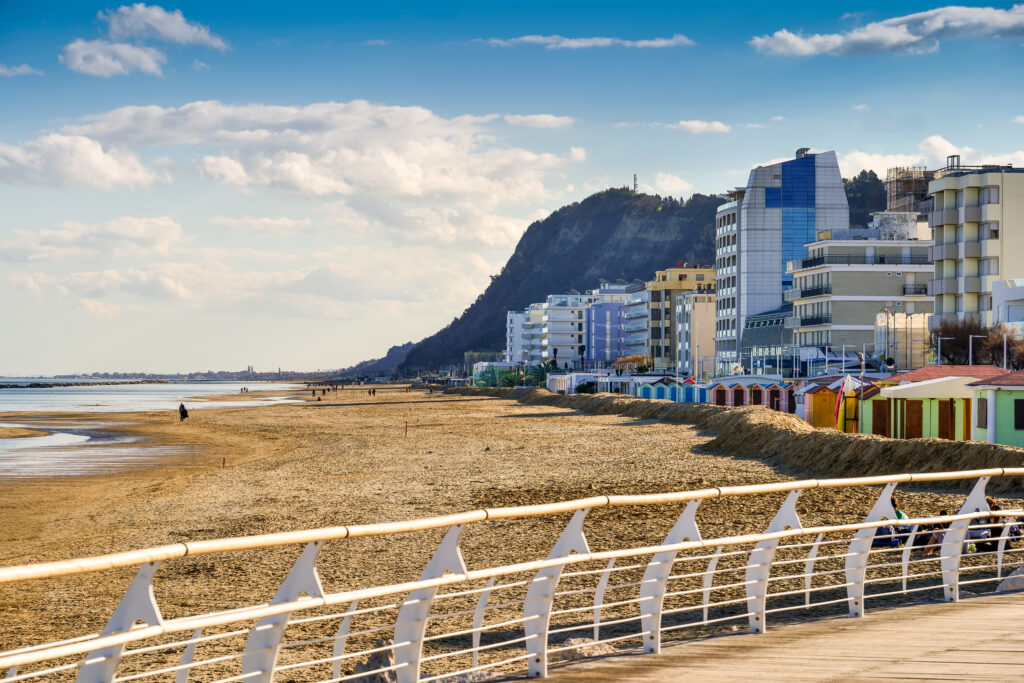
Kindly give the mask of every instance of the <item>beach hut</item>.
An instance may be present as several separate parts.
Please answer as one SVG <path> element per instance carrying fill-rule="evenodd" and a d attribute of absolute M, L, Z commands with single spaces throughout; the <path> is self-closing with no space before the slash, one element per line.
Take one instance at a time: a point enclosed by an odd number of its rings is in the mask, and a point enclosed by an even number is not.
<path fill-rule="evenodd" d="M 882 387 L 880 392 L 882 396 L 889 399 L 889 414 L 888 419 L 890 435 L 894 438 L 936 438 L 960 441 L 971 439 L 971 420 L 972 406 L 975 390 L 969 386 L 974 380 L 966 377 L 946 377 L 891 386 Z"/>
<path fill-rule="evenodd" d="M 665 400 L 676 402 L 705 402 L 707 395 L 707 386 L 699 383 L 691 378 L 677 380 L 666 376 L 653 381 L 640 382 L 636 385 L 635 394 L 638 398 Z"/>
<path fill-rule="evenodd" d="M 798 400 L 802 402 L 802 411 L 797 414 L 813 426 L 820 428 L 835 428 L 848 433 L 855 433 L 861 430 L 861 393 L 871 386 L 869 381 L 850 375 L 816 378 L 806 381 L 796 392 Z"/>
<path fill-rule="evenodd" d="M 784 382 L 780 378 L 764 375 L 744 375 L 739 376 L 715 378 L 707 389 L 706 402 L 717 405 L 730 406 L 760 405 L 784 412 L 793 412 L 795 405 L 793 387 L 790 383 Z"/>
<path fill-rule="evenodd" d="M 975 440 L 1004 445 L 1024 447 L 1024 370 L 1004 375 L 972 382 L 968 385 L 973 389 L 976 407 L 973 427 Z"/>

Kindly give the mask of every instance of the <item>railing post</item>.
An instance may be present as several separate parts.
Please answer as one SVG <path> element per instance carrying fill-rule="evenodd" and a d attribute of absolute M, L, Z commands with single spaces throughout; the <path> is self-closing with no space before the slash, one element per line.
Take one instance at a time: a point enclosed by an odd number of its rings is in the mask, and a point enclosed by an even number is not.
<path fill-rule="evenodd" d="M 332 667 L 334 679 L 341 677 L 342 661 L 340 658 L 344 655 L 348 634 L 350 630 L 353 613 L 358 607 L 358 602 L 357 600 L 350 603 L 336 633 L 332 656 L 335 660 Z"/>
<path fill-rule="evenodd" d="M 472 666 L 475 667 L 479 664 L 479 651 L 486 608 L 491 590 L 497 577 L 491 577 L 488 581 L 478 600 L 474 613 L 473 623 L 472 644 L 473 651 L 472 660 Z"/>
<path fill-rule="evenodd" d="M 639 605 L 641 616 L 641 628 L 644 634 L 643 639 L 645 653 L 659 653 L 661 644 L 660 635 L 664 596 L 667 584 L 677 554 L 675 550 L 656 553 L 646 568 L 641 583 L 639 594 Z M 689 502 L 661 545 L 670 545 L 679 543 L 685 540 L 702 541 L 695 517 L 700 500 L 694 500 Z"/>
<path fill-rule="evenodd" d="M 151 626 L 160 625 L 163 621 L 152 590 L 152 580 L 159 563 L 154 561 L 142 565 L 118 606 L 100 635 L 108 635 L 130 631 L 135 623 L 140 620 Z M 106 683 L 113 680 L 125 645 L 117 645 L 89 653 L 80 668 L 76 679 L 76 683 Z"/>
<path fill-rule="evenodd" d="M 848 548 L 845 563 L 845 573 L 850 617 L 864 617 L 865 580 L 871 546 L 877 531 L 877 527 L 858 529 Z M 874 522 L 886 519 L 896 521 L 897 515 L 891 501 L 897 481 L 886 484 L 864 521 Z"/>
<path fill-rule="evenodd" d="M 751 552 L 745 573 L 748 619 L 751 633 L 763 633 L 766 628 L 765 614 L 768 585 L 772 561 L 779 542 L 777 538 L 759 542 Z M 796 489 L 791 491 L 768 527 L 765 533 L 772 533 L 790 528 L 795 529 L 802 528 L 796 509 L 796 502 L 802 490 Z"/>
<path fill-rule="evenodd" d="M 968 528 L 974 519 L 964 519 L 952 522 L 944 534 L 940 549 L 940 560 L 945 601 L 955 602 L 959 601 L 959 567 Z M 986 500 L 985 489 L 991 477 L 983 476 L 977 482 L 957 513 L 962 514 L 973 512 L 989 512 L 989 507 Z"/>
<path fill-rule="evenodd" d="M 175 676 L 175 683 L 187 683 L 192 669 L 189 665 L 193 662 L 198 642 L 191 642 L 186 648 L 177 665 L 185 667 L 178 670 Z M 192 632 L 191 640 L 195 641 L 201 636 L 202 628 L 197 628 Z"/>
<path fill-rule="evenodd" d="M 594 607 L 594 618 L 593 639 L 595 642 L 599 641 L 601 614 L 604 597 L 610 578 L 611 573 L 614 567 L 616 561 L 614 558 L 609 561 L 604 572 L 603 572 L 595 590 Z"/>
<path fill-rule="evenodd" d="M 427 620 L 437 588 L 426 588 L 410 592 L 399 611 L 394 631 L 395 674 L 398 683 L 417 683 L 420 677 L 420 663 Z M 420 581 L 443 576 L 446 573 L 465 574 L 467 569 L 458 544 L 459 538 L 463 525 L 455 525 L 450 528 L 420 577 Z"/>
<path fill-rule="evenodd" d="M 245 680 L 269 683 L 273 680 L 274 670 L 285 628 L 291 612 L 261 618 L 250 632 L 243 654 L 242 663 L 242 675 L 249 675 Z M 323 544 L 322 540 L 308 543 L 269 604 L 277 604 L 295 601 L 304 593 L 314 598 L 322 598 L 324 594 L 315 565 L 318 553 Z"/>
<path fill-rule="evenodd" d="M 524 617 L 525 645 L 528 655 L 529 677 L 547 677 L 547 661 L 548 633 L 555 590 L 564 566 L 559 565 L 541 569 L 531 581 L 524 603 Z M 548 559 L 568 557 L 572 552 L 586 554 L 590 552 L 583 530 L 582 525 L 589 508 L 577 510 L 549 553 Z"/>
<path fill-rule="evenodd" d="M 824 534 L 820 532 L 816 537 L 805 563 L 805 606 L 811 606 L 811 594 L 813 574 L 817 554 Z"/>

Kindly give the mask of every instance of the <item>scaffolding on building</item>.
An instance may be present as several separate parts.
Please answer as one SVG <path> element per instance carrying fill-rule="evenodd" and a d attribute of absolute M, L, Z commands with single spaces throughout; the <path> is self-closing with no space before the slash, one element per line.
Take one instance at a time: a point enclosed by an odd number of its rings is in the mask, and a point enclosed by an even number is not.
<path fill-rule="evenodd" d="M 894 212 L 920 213 L 922 209 L 922 204 L 928 200 L 928 183 L 935 178 L 935 172 L 921 167 L 895 167 L 887 170 L 886 181 L 887 212 Z"/>

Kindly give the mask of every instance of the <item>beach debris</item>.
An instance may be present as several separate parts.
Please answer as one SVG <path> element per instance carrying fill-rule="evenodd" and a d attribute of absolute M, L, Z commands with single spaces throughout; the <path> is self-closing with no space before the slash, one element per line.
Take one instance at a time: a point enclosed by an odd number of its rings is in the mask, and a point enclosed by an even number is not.
<path fill-rule="evenodd" d="M 616 653 L 616 648 L 610 644 L 604 643 L 597 643 L 588 638 L 569 638 L 562 643 L 559 647 L 566 647 L 571 648 L 557 652 L 557 657 L 559 661 L 572 661 L 589 657 L 608 655 Z"/>
<path fill-rule="evenodd" d="M 351 679 L 355 683 L 396 683 L 397 677 L 394 670 L 378 671 L 395 665 L 394 653 L 392 648 L 394 644 L 393 640 L 378 640 L 374 645 L 373 649 L 384 648 L 377 652 L 371 653 L 365 661 L 360 661 L 355 664 L 354 674 L 367 673 L 367 675 Z"/>

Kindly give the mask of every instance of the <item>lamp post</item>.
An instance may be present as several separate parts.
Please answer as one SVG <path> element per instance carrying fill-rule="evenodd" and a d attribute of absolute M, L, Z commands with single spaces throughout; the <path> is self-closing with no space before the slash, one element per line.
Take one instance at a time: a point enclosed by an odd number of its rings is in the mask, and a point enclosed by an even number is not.
<path fill-rule="evenodd" d="M 973 365 L 973 338 L 987 338 L 987 335 L 969 335 L 969 361 L 968 365 Z"/>
<path fill-rule="evenodd" d="M 953 340 L 953 337 L 937 337 L 938 351 L 937 349 L 938 359 L 938 365 L 942 365 L 941 342 L 944 340 Z"/>

